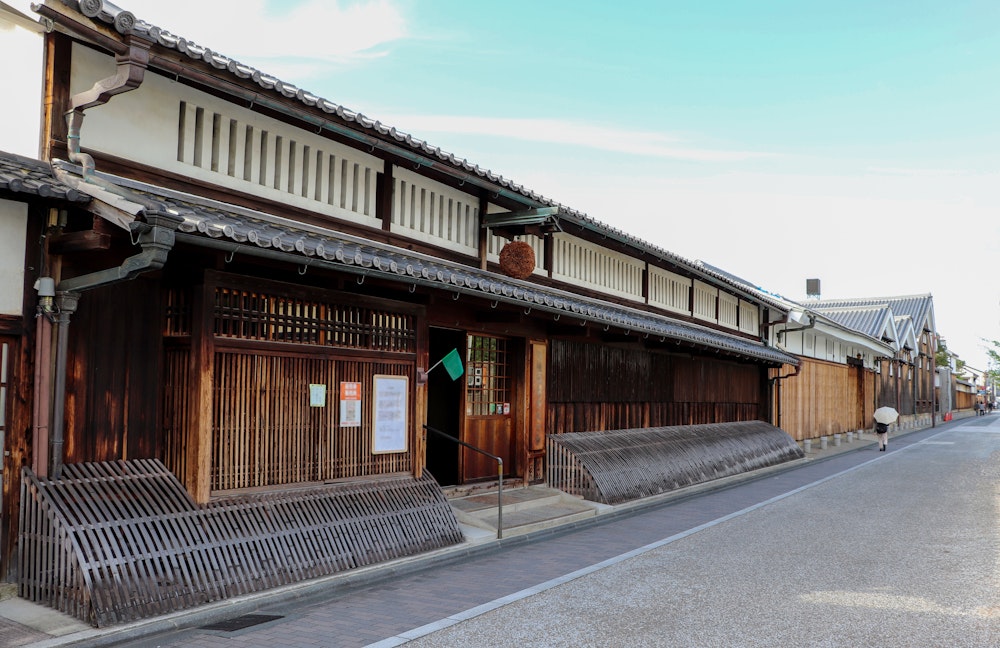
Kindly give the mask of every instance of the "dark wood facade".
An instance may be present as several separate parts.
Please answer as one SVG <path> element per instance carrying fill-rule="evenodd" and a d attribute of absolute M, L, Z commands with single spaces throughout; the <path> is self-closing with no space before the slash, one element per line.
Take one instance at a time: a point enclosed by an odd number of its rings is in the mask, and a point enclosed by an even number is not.
<path fill-rule="evenodd" d="M 767 391 L 765 371 L 758 365 L 726 361 L 677 353 L 652 352 L 638 344 L 626 347 L 555 340 L 550 345 L 547 430 L 551 433 L 558 433 L 759 420 L 765 420 L 767 413 Z"/>
<path fill-rule="evenodd" d="M 879 406 L 892 406 L 903 415 L 915 415 L 930 414 L 934 412 L 934 378 L 935 374 L 934 355 L 926 339 L 930 336 L 926 332 L 921 338 L 919 353 L 904 349 L 893 359 L 887 359 L 882 362 L 879 378 L 879 391 L 878 402 Z"/>
<path fill-rule="evenodd" d="M 160 430 L 161 377 L 163 357 L 161 336 L 154 333 L 162 328 L 162 314 L 157 281 L 141 278 L 134 281 L 117 284 L 89 292 L 71 321 L 69 359 L 67 373 L 65 429 L 65 463 L 125 459 L 162 458 L 164 445 Z"/>

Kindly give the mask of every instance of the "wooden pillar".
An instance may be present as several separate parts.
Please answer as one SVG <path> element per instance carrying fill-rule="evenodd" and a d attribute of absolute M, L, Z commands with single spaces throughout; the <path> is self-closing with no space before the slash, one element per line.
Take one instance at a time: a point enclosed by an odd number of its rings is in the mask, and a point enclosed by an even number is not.
<path fill-rule="evenodd" d="M 195 287 L 192 319 L 190 377 L 189 383 L 191 391 L 189 425 L 185 433 L 185 464 L 184 485 L 197 503 L 205 503 L 209 500 L 211 488 L 214 367 L 214 320 L 215 282 L 207 276 L 202 285 Z"/>
<path fill-rule="evenodd" d="M 488 211 L 489 202 L 485 194 L 481 193 L 479 197 L 478 218 L 476 225 L 478 229 L 478 240 L 479 268 L 485 270 L 487 266 L 488 248 L 488 229 L 483 227 L 482 224 Z"/>
<path fill-rule="evenodd" d="M 427 451 L 426 438 L 427 433 L 423 427 L 427 422 L 427 381 L 421 381 L 421 372 L 426 371 L 429 366 L 429 329 L 425 315 L 421 313 L 416 319 L 416 353 L 415 370 L 414 427 L 412 457 L 413 476 L 418 479 L 422 477 L 423 470 L 426 466 L 426 455 Z"/>
<path fill-rule="evenodd" d="M 527 379 L 528 391 L 527 414 L 526 418 L 528 430 L 527 438 L 525 479 L 535 481 L 544 479 L 546 439 L 547 401 L 546 385 L 547 381 L 547 342 L 543 340 L 529 340 L 528 345 Z"/>

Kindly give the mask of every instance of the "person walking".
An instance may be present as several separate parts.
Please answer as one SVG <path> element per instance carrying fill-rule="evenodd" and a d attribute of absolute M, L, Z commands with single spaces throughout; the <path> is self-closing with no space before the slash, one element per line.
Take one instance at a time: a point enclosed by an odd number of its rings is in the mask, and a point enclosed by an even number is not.
<path fill-rule="evenodd" d="M 879 451 L 884 451 L 887 449 L 888 431 L 889 427 L 887 424 L 875 421 L 875 432 L 879 446 Z"/>
<path fill-rule="evenodd" d="M 899 416 L 897 410 L 890 406 L 882 406 L 875 410 L 873 414 L 875 425 L 874 431 L 879 443 L 879 451 L 885 451 L 887 448 L 889 426 L 897 421 Z"/>

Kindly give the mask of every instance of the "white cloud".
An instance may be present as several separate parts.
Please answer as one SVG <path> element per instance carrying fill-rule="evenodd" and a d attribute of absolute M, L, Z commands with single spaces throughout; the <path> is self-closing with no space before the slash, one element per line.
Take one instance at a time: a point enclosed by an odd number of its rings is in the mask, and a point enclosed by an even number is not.
<path fill-rule="evenodd" d="M 685 146 L 680 138 L 666 133 L 651 131 L 638 131 L 609 127 L 577 121 L 549 119 L 480 117 L 436 115 L 382 115 L 383 122 L 396 124 L 409 132 L 470 135 L 522 140 L 538 143 L 569 145 L 639 156 L 679 160 L 711 162 L 729 162 L 768 157 L 773 154 L 751 151 L 733 151 Z"/>
<path fill-rule="evenodd" d="M 309 0 L 286 12 L 268 12 L 265 0 L 216 1 L 192 0 L 174 0 L 168 3 L 161 0 L 128 0 L 119 5 L 143 20 L 214 51 L 251 65 L 267 62 L 261 69 L 275 75 L 278 68 L 292 70 L 289 59 L 301 63 L 298 74 L 315 70 L 317 63 L 338 63 L 380 55 L 382 48 L 407 36 L 407 22 L 401 10 L 390 0 L 369 0 L 348 3 L 334 0 Z"/>
<path fill-rule="evenodd" d="M 963 175 L 963 171 L 955 169 L 912 168 L 894 167 L 869 167 L 867 171 L 874 174 L 898 176 L 914 176 L 927 177 L 948 176 Z"/>

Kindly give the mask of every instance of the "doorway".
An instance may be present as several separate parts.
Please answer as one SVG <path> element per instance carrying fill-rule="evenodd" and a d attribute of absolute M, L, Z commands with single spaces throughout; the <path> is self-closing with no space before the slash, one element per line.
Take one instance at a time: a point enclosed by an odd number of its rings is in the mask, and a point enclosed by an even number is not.
<path fill-rule="evenodd" d="M 515 460 L 515 422 L 518 410 L 518 369 L 522 367 L 523 348 L 510 338 L 486 335 L 469 335 L 467 345 L 465 415 L 462 441 L 502 459 L 505 476 L 513 477 L 519 472 Z M 460 474 L 463 483 L 496 479 L 498 475 L 498 463 L 488 456 L 463 447 Z"/>
<path fill-rule="evenodd" d="M 463 404 L 465 376 L 453 381 L 442 366 L 428 374 L 427 395 L 427 421 L 429 426 L 456 438 L 461 438 L 461 415 Z M 426 436 L 426 468 L 441 486 L 459 485 L 459 445 L 429 431 Z M 431 366 L 456 348 L 466 364 L 466 337 L 463 331 L 431 327 L 429 334 L 429 354 Z"/>

